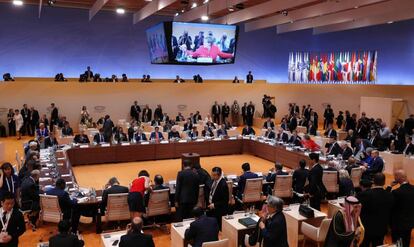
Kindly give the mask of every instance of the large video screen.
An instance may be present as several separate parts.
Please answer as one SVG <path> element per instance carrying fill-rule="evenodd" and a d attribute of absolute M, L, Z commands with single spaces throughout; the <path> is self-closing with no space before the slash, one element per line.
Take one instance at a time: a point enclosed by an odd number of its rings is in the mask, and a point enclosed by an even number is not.
<path fill-rule="evenodd" d="M 237 42 L 238 27 L 234 25 L 227 25 L 211 24 L 195 23 L 173 22 L 172 25 L 171 50 L 172 63 L 191 64 L 225 64 L 234 63 L 235 59 Z"/>
<path fill-rule="evenodd" d="M 157 25 L 150 28 L 146 30 L 147 40 L 148 47 L 150 52 L 150 57 L 151 63 L 156 64 L 168 63 L 169 61 L 169 56 L 167 44 L 166 40 L 166 36 L 164 27 L 164 23 L 161 23 Z"/>

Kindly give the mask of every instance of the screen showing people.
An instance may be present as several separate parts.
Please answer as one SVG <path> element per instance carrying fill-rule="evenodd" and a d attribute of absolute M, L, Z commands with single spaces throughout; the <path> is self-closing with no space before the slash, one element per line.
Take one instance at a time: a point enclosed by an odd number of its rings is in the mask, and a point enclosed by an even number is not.
<path fill-rule="evenodd" d="M 179 63 L 223 64 L 234 63 L 236 51 L 237 35 L 237 26 L 231 25 L 204 24 L 200 23 L 192 23 L 172 22 L 172 32 L 171 43 L 174 61 L 174 62 Z"/>
<path fill-rule="evenodd" d="M 151 63 L 157 64 L 160 63 L 167 63 L 169 62 L 169 58 L 167 44 L 164 29 L 164 23 L 161 23 L 151 28 L 147 29 L 146 33 L 147 35 L 147 42 L 149 49 L 150 53 L 150 57 Z"/>

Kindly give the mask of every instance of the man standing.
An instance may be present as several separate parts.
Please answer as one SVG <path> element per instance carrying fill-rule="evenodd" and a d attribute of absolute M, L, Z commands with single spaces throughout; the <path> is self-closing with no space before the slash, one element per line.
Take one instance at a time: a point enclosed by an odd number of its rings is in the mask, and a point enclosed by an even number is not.
<path fill-rule="evenodd" d="M 251 71 L 249 71 L 246 77 L 246 83 L 250 83 L 249 84 L 253 83 L 253 76 Z"/>
<path fill-rule="evenodd" d="M 326 129 L 327 128 L 329 124 L 333 124 L 334 116 L 334 114 L 333 109 L 332 109 L 330 104 L 328 104 L 324 112 L 324 129 Z"/>
<path fill-rule="evenodd" d="M 33 135 L 35 131 L 39 126 L 39 122 L 40 118 L 39 112 L 33 107 L 31 107 L 30 112 L 31 113 L 30 120 L 31 130 L 31 134 Z"/>
<path fill-rule="evenodd" d="M 191 210 L 194 208 L 198 201 L 199 191 L 199 177 L 197 173 L 192 170 L 190 162 L 183 162 L 184 169 L 177 174 L 176 184 L 175 203 L 176 204 L 178 221 L 191 217 Z"/>
<path fill-rule="evenodd" d="M 113 127 L 114 127 L 114 124 L 109 115 L 106 115 L 104 119 L 103 127 L 105 139 L 109 142 L 111 140 Z"/>
<path fill-rule="evenodd" d="M 23 118 L 23 123 L 22 134 L 25 135 L 32 135 L 30 125 L 30 118 L 31 114 L 29 109 L 27 105 L 28 104 L 24 104 L 22 109 L 21 110 L 21 114 Z M 33 131 L 34 133 L 34 130 Z"/>
<path fill-rule="evenodd" d="M 372 246 L 379 246 L 383 244 L 384 238 L 387 232 L 391 217 L 391 212 L 393 208 L 393 196 L 390 192 L 383 189 L 385 182 L 385 175 L 381 173 L 374 174 L 374 186 L 370 189 L 357 194 L 357 199 L 361 202 L 362 206 L 360 217 L 361 217 L 362 224 L 365 228 L 365 234 L 363 242 L 360 246 L 365 247 L 369 247 L 372 243 Z"/>
<path fill-rule="evenodd" d="M 59 121 L 59 114 L 58 109 L 53 102 L 52 104 L 51 102 L 51 117 L 50 126 L 50 130 L 53 131 L 54 125 L 57 125 Z"/>
<path fill-rule="evenodd" d="M 255 107 L 253 103 L 251 102 L 253 101 L 250 101 L 248 106 L 247 107 L 247 113 L 246 117 L 247 125 L 252 126 L 253 126 L 253 120 L 255 111 Z"/>
<path fill-rule="evenodd" d="M 322 180 L 323 174 L 323 169 L 321 165 L 319 163 L 319 154 L 315 153 L 310 153 L 309 156 L 312 167 L 310 171 L 309 172 L 308 178 L 309 182 L 309 187 L 308 191 L 310 198 L 310 206 L 316 210 L 320 210 L 321 199 L 322 200 L 323 199 L 326 192 L 326 189 L 324 185 Z"/>
<path fill-rule="evenodd" d="M 141 110 L 137 102 L 138 101 L 134 101 L 134 104 L 131 106 L 130 113 L 131 118 L 137 120 L 135 121 L 139 122 L 139 117 Z"/>
<path fill-rule="evenodd" d="M 18 247 L 18 239 L 25 231 L 25 223 L 24 218 L 22 214 L 19 210 L 14 208 L 15 204 L 15 198 L 12 193 L 6 192 L 3 196 L 1 200 L 0 219 L 1 225 L 0 242 L 0 246 L 9 247 Z"/>
<path fill-rule="evenodd" d="M 227 102 L 224 102 L 224 106 L 223 104 L 221 112 L 222 112 L 222 122 L 223 124 L 226 123 L 226 120 L 229 116 L 230 112 L 230 108 L 227 104 Z"/>
<path fill-rule="evenodd" d="M 247 104 L 246 101 L 242 107 L 241 113 L 242 112 L 243 125 L 246 125 L 247 123 Z"/>
<path fill-rule="evenodd" d="M 235 100 L 231 108 L 232 121 L 232 125 L 236 127 L 240 126 L 239 125 L 239 120 L 240 108 L 238 102 Z"/>
<path fill-rule="evenodd" d="M 151 122 L 152 118 L 152 110 L 149 108 L 148 103 L 143 110 L 142 118 L 142 122 Z"/>
<path fill-rule="evenodd" d="M 393 190 L 392 193 L 394 200 L 394 206 L 392 210 L 392 218 L 391 222 L 392 238 L 393 243 L 394 243 L 401 239 L 403 247 L 410 247 L 411 233 L 412 229 L 414 226 L 414 186 L 409 183 L 406 174 L 404 170 L 397 170 L 394 174 L 394 181 L 391 186 L 400 185 L 397 189 Z"/>
<path fill-rule="evenodd" d="M 221 231 L 221 220 L 222 216 L 227 215 L 228 211 L 229 192 L 226 180 L 222 175 L 222 169 L 219 167 L 215 167 L 212 169 L 211 178 L 213 179 L 209 189 L 209 196 L 208 203 L 209 215 L 216 218 Z"/>
<path fill-rule="evenodd" d="M 221 109 L 220 104 L 219 106 L 216 100 L 212 108 L 213 122 L 217 124 L 220 124 L 220 119 Z"/>

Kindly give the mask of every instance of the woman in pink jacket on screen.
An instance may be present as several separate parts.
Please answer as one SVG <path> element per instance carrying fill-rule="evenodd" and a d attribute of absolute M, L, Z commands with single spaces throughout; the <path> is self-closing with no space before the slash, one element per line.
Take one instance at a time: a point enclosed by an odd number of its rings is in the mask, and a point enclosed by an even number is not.
<path fill-rule="evenodd" d="M 185 53 L 194 58 L 211 58 L 212 62 L 216 62 L 218 56 L 219 57 L 223 59 L 228 59 L 233 58 L 233 54 L 227 53 L 222 52 L 217 45 L 214 44 L 214 38 L 209 36 L 204 38 L 204 45 L 201 46 L 196 50 L 194 52 L 187 50 L 185 46 L 181 46 L 181 48 Z"/>

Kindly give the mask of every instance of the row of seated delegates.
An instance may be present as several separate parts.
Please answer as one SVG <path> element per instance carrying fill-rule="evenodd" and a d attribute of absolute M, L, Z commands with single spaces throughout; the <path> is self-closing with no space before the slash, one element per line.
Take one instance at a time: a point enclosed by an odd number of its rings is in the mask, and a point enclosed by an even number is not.
<path fill-rule="evenodd" d="M 81 74 L 79 78 L 79 82 L 118 82 L 119 80 L 117 76 L 116 75 L 112 75 L 109 79 L 108 77 L 103 79 L 101 77 L 99 73 L 94 74 L 90 67 L 91 66 L 88 66 L 86 71 L 82 74 Z M 63 74 L 62 75 L 61 73 L 56 75 L 55 80 L 55 81 L 63 81 L 61 80 L 56 80 L 57 79 L 64 79 Z M 126 74 L 122 74 L 122 78 L 121 81 L 124 82 L 128 82 L 128 79 Z"/>
<path fill-rule="evenodd" d="M 144 74 L 142 77 L 141 82 L 152 82 L 151 78 L 149 74 L 147 75 Z"/>
<path fill-rule="evenodd" d="M 69 81 L 64 77 L 63 73 L 57 73 L 55 76 L 54 81 L 57 82 L 62 82 Z"/>

